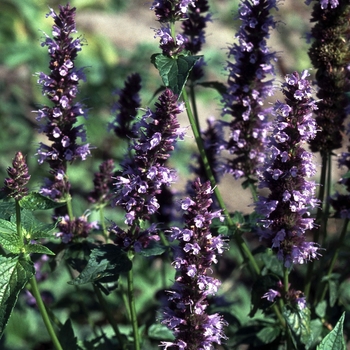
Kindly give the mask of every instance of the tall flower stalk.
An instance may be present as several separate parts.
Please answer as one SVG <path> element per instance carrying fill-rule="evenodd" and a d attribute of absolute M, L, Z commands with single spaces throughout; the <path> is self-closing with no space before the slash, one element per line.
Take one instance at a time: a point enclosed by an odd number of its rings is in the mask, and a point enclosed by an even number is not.
<path fill-rule="evenodd" d="M 132 140 L 129 152 L 130 156 L 121 165 L 123 169 L 116 177 L 116 193 L 114 203 L 125 210 L 125 223 L 128 228 L 124 229 L 114 224 L 110 229 L 110 236 L 114 238 L 114 242 L 126 251 L 130 260 L 134 258 L 135 252 L 139 252 L 148 247 L 151 242 L 159 240 L 157 225 L 150 225 L 147 229 L 146 223 L 159 207 L 157 197 L 161 192 L 163 186 L 169 186 L 176 180 L 176 171 L 167 167 L 165 163 L 173 150 L 178 138 L 183 138 L 184 132 L 177 120 L 177 115 L 183 111 L 183 105 L 177 102 L 177 95 L 173 94 L 171 90 L 166 89 L 157 100 L 155 113 L 148 109 L 139 122 L 134 125 L 139 137 Z M 134 342 L 135 350 L 140 349 L 140 343 L 133 286 L 133 272 L 131 269 L 128 273 L 128 287 L 129 305 L 134 336 Z"/>
<path fill-rule="evenodd" d="M 315 227 L 314 218 L 310 218 L 309 210 L 317 206 L 318 202 L 315 198 L 315 183 L 306 179 L 315 175 L 316 169 L 312 159 L 312 154 L 304 149 L 302 145 L 316 137 L 316 124 L 312 116 L 313 111 L 317 109 L 315 102 L 312 98 L 310 84 L 307 78 L 308 72 L 304 70 L 301 75 L 295 72 L 287 76 L 282 86 L 282 91 L 286 99 L 285 103 L 278 101 L 274 104 L 273 113 L 276 118 L 271 127 L 271 134 L 267 143 L 267 159 L 260 173 L 260 188 L 267 187 L 270 191 L 268 197 L 261 196 L 256 204 L 256 209 L 259 214 L 264 216 L 260 237 L 267 240 L 272 249 L 276 251 L 278 257 L 288 269 L 294 264 L 303 264 L 317 257 L 319 248 L 317 244 L 306 241 L 306 231 Z"/>
<path fill-rule="evenodd" d="M 273 82 L 269 77 L 274 75 L 274 69 L 273 62 L 276 58 L 274 52 L 270 52 L 266 41 L 269 37 L 270 30 L 275 27 L 275 22 L 271 14 L 272 9 L 277 9 L 276 0 L 245 0 L 240 2 L 239 9 L 239 19 L 243 22 L 236 36 L 238 43 L 232 45 L 229 51 L 229 57 L 234 57 L 234 62 L 229 61 L 226 68 L 229 74 L 227 92 L 223 96 L 223 116 L 229 115 L 232 119 L 223 123 L 225 128 L 229 128 L 229 139 L 221 145 L 221 149 L 227 150 L 232 156 L 227 160 L 224 171 L 233 175 L 235 179 L 246 178 L 250 184 L 255 182 L 258 167 L 264 160 L 264 140 L 266 136 L 267 118 L 270 109 L 263 107 L 264 102 L 268 96 L 272 96 L 274 91 Z"/>
<path fill-rule="evenodd" d="M 203 184 L 198 179 L 193 182 L 193 198 L 189 197 L 181 201 L 181 207 L 184 212 L 185 227 L 181 229 L 177 227 L 171 228 L 171 240 L 178 240 L 179 244 L 174 251 L 174 260 L 173 264 L 177 272 L 175 283 L 169 293 L 169 305 L 165 310 L 163 324 L 173 331 L 176 339 L 172 342 L 162 342 L 163 348 L 198 350 L 213 349 L 213 343 L 220 344 L 225 337 L 223 329 L 227 324 L 219 314 L 208 315 L 206 311 L 208 304 L 207 297 L 216 293 L 220 285 L 220 281 L 210 276 L 212 264 L 217 263 L 217 256 L 223 253 L 225 245 L 222 236 L 213 236 L 210 231 L 210 224 L 215 217 L 224 220 L 220 211 L 210 212 L 212 191 L 209 181 Z"/>
<path fill-rule="evenodd" d="M 78 92 L 79 82 L 85 79 L 82 69 L 76 69 L 75 60 L 79 51 L 81 51 L 82 43 L 80 38 L 73 38 L 72 34 L 76 33 L 75 13 L 76 9 L 68 5 L 59 7 L 61 11 L 57 14 L 51 8 L 49 14 L 54 20 L 52 38 L 45 34 L 46 38 L 41 46 L 48 46 L 50 75 L 40 72 L 38 82 L 42 87 L 42 93 L 52 102 L 52 106 L 44 106 L 38 110 L 36 119 L 40 122 L 40 132 L 44 133 L 47 137 L 49 144 L 40 143 L 40 147 L 37 152 L 39 165 L 46 161 L 50 167 L 51 178 L 46 181 L 40 192 L 56 200 L 70 201 L 70 183 L 67 176 L 67 164 L 72 162 L 78 158 L 85 160 L 90 153 L 90 144 L 78 144 L 77 140 L 86 141 L 86 135 L 83 125 L 75 125 L 79 116 L 86 117 L 86 111 L 80 102 L 74 102 Z"/>

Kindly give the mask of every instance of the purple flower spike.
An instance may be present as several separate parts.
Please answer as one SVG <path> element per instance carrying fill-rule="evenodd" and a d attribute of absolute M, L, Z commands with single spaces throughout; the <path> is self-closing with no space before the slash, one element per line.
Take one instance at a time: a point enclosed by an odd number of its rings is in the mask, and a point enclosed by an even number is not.
<path fill-rule="evenodd" d="M 9 177 L 4 180 L 5 185 L 2 189 L 8 196 L 13 198 L 16 200 L 20 200 L 28 194 L 28 189 L 26 185 L 29 181 L 30 177 L 27 164 L 25 158 L 21 152 L 17 152 L 14 159 L 13 158 L 12 167 L 8 168 L 7 172 Z"/>
<path fill-rule="evenodd" d="M 114 131 L 117 136 L 121 138 L 128 139 L 133 136 L 131 130 L 131 125 L 134 121 L 137 114 L 137 110 L 140 106 L 140 99 L 139 92 L 141 89 L 141 78 L 139 74 L 135 73 L 128 77 L 125 83 L 125 87 L 118 93 L 119 99 L 114 108 L 116 112 L 116 116 L 114 121 L 109 124 L 109 129 Z"/>
<path fill-rule="evenodd" d="M 177 272 L 176 282 L 169 292 L 169 305 L 165 310 L 163 323 L 173 332 L 176 338 L 175 342 L 162 342 L 161 346 L 166 350 L 169 346 L 173 349 L 212 349 L 214 343 L 221 344 L 222 339 L 226 339 L 223 329 L 227 324 L 219 314 L 207 315 L 206 310 L 208 305 L 207 296 L 216 294 L 221 282 L 210 276 L 212 264 L 217 262 L 217 255 L 221 255 L 226 246 L 221 236 L 213 236 L 210 232 L 210 225 L 214 217 L 222 219 L 221 211 L 211 212 L 209 209 L 212 203 L 212 190 L 208 181 L 202 185 L 198 178 L 193 184 L 194 197 L 183 200 L 181 204 L 182 209 L 186 211 L 184 215 L 185 223 L 185 229 L 172 228 L 171 233 L 172 240 L 179 240 L 179 245 L 175 251 L 173 264 Z"/>
<path fill-rule="evenodd" d="M 38 157 L 38 162 L 41 164 L 45 161 L 49 163 L 54 180 L 50 182 L 50 187 L 42 188 L 42 193 L 48 194 L 55 199 L 57 194 L 52 194 L 56 187 L 59 187 L 59 196 L 65 197 L 69 190 L 69 184 L 56 184 L 56 176 L 66 173 L 66 162 L 71 162 L 78 158 L 85 160 L 90 153 L 90 148 L 88 144 L 81 145 L 77 144 L 77 138 L 81 139 L 82 143 L 86 141 L 86 135 L 82 125 L 75 126 L 78 117 L 82 116 L 86 117 L 86 112 L 82 104 L 74 101 L 78 91 L 78 85 L 80 80 L 85 79 L 82 69 L 77 69 L 74 62 L 82 46 L 80 38 L 73 39 L 72 34 L 76 33 L 75 18 L 75 9 L 68 5 L 61 7 L 58 15 L 52 9 L 47 16 L 53 17 L 54 22 L 52 34 L 53 38 L 46 35 L 46 39 L 41 46 L 47 46 L 50 59 L 50 74 L 39 73 L 38 83 L 42 85 L 42 93 L 53 103 L 53 107 L 43 106 L 37 113 L 37 120 L 41 122 L 40 131 L 45 133 L 51 145 L 46 145 L 41 143 L 37 153 Z"/>
<path fill-rule="evenodd" d="M 262 238 L 266 239 L 270 242 L 271 246 L 277 253 L 279 259 L 283 261 L 285 266 L 289 267 L 293 264 L 302 264 L 317 257 L 319 248 L 315 243 L 305 241 L 305 231 L 315 227 L 313 218 L 309 218 L 309 207 L 315 207 L 319 204 L 315 198 L 315 183 L 304 179 L 314 175 L 316 170 L 312 160 L 312 155 L 301 146 L 316 136 L 316 123 L 312 116 L 313 111 L 317 108 L 315 102 L 311 97 L 311 89 L 307 78 L 308 72 L 304 71 L 300 77 L 297 72 L 286 76 L 286 82 L 282 85 L 284 94 L 286 98 L 286 103 L 277 101 L 274 106 L 274 114 L 276 118 L 271 128 L 271 134 L 267 146 L 267 159 L 260 173 L 260 187 L 268 187 L 271 192 L 267 198 L 262 196 L 256 204 L 257 212 L 266 217 L 262 221 L 263 227 L 260 233 Z"/>
<path fill-rule="evenodd" d="M 116 193 L 115 204 L 123 207 L 126 212 L 126 223 L 131 226 L 136 219 L 147 220 L 150 216 L 156 212 L 159 206 L 156 195 L 160 193 L 162 185 L 169 186 L 176 178 L 176 171 L 167 167 L 166 168 L 165 163 L 173 150 L 178 138 L 182 139 L 184 135 L 184 130 L 180 126 L 177 120 L 177 115 L 183 111 L 183 105 L 177 103 L 177 97 L 171 90 L 166 89 L 163 94 L 159 97 L 159 101 L 156 105 L 156 112 L 148 110 L 139 123 L 135 124 L 135 128 L 140 136 L 138 139 L 134 139 L 130 147 L 131 153 L 135 152 L 131 159 L 126 159 L 122 165 L 124 169 L 120 175 L 116 177 Z"/>
<path fill-rule="evenodd" d="M 275 58 L 275 53 L 270 53 L 265 40 L 269 38 L 269 30 L 275 27 L 275 23 L 270 13 L 273 8 L 277 9 L 275 0 L 265 0 L 255 1 L 245 0 L 240 2 L 239 11 L 239 19 L 243 22 L 236 36 L 239 42 L 230 48 L 229 55 L 234 57 L 235 63 L 228 62 L 227 69 L 229 73 L 227 93 L 223 97 L 223 115 L 229 115 L 233 117 L 232 121 L 223 123 L 225 129 L 227 126 L 230 130 L 229 140 L 221 144 L 221 149 L 227 150 L 231 155 L 223 171 L 230 173 L 236 178 L 255 176 L 258 165 L 264 161 L 264 142 L 266 134 L 266 125 L 269 109 L 263 109 L 263 103 L 266 98 L 273 95 L 273 81 L 268 79 L 269 75 L 274 75 L 274 68 L 272 62 Z"/>
<path fill-rule="evenodd" d="M 196 0 L 155 0 L 152 5 L 150 9 L 155 11 L 156 16 L 159 22 L 163 23 L 164 22 L 174 22 L 186 18 L 186 14 L 190 6 L 196 7 Z"/>

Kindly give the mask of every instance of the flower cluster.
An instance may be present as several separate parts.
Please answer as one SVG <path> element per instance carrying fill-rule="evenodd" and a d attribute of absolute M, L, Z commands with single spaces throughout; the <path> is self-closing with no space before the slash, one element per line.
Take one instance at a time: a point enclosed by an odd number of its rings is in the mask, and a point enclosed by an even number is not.
<path fill-rule="evenodd" d="M 21 152 L 16 152 L 14 160 L 13 158 L 12 167 L 9 167 L 7 171 L 9 178 L 6 178 L 4 181 L 5 186 L 2 189 L 8 196 L 14 198 L 15 200 L 19 200 L 24 197 L 28 194 L 28 188 L 24 186 L 26 186 L 29 181 L 30 177 L 25 159 Z"/>
<path fill-rule="evenodd" d="M 160 47 L 162 50 L 164 55 L 172 57 L 177 55 L 182 52 L 185 48 L 185 44 L 187 40 L 185 36 L 181 34 L 174 35 L 171 30 L 171 24 L 173 24 L 177 21 L 187 18 L 187 13 L 190 6 L 195 6 L 195 0 L 161 0 L 159 1 L 154 1 L 154 2 L 150 10 L 154 10 L 158 21 L 162 24 L 160 29 L 155 29 L 155 38 L 158 37 L 160 38 Z"/>
<path fill-rule="evenodd" d="M 275 302 L 276 299 L 281 297 L 284 296 L 285 302 L 289 302 L 290 304 L 295 305 L 301 310 L 305 308 L 306 306 L 306 299 L 304 295 L 301 291 L 293 289 L 289 289 L 286 294 L 284 291 L 284 286 L 283 284 L 280 280 L 277 284 L 276 289 L 269 289 L 269 291 L 264 294 L 262 298 L 266 298 L 267 300 L 271 302 Z"/>
<path fill-rule="evenodd" d="M 227 324 L 219 314 L 207 315 L 206 310 L 208 304 L 207 297 L 216 293 L 220 285 L 220 281 L 208 275 L 211 271 L 211 265 L 217 262 L 217 255 L 223 252 L 225 244 L 221 236 L 213 236 L 210 231 L 210 224 L 214 218 L 223 219 L 221 211 L 210 212 L 212 190 L 209 182 L 202 184 L 198 178 L 193 184 L 194 197 L 181 200 L 181 207 L 184 211 L 185 229 L 173 227 L 171 231 L 171 240 L 179 240 L 179 246 L 175 249 L 173 265 L 177 271 L 176 282 L 169 293 L 169 305 L 165 310 L 163 324 L 173 331 L 176 338 L 175 342 L 161 342 L 165 349 L 171 347 L 182 349 L 197 350 L 212 349 L 213 343 L 221 344 L 221 340 L 225 338 L 223 327 Z"/>
<path fill-rule="evenodd" d="M 56 237 L 61 239 L 63 243 L 69 243 L 74 239 L 85 238 L 89 236 L 90 232 L 94 229 L 98 229 L 99 227 L 97 221 L 88 222 L 88 213 L 74 219 L 70 219 L 68 215 L 61 217 L 57 226 L 59 231 L 56 235 Z"/>
<path fill-rule="evenodd" d="M 233 117 L 231 122 L 223 122 L 224 128 L 229 127 L 229 140 L 221 145 L 221 149 L 227 150 L 234 158 L 227 161 L 224 171 L 230 173 L 237 179 L 256 175 L 256 168 L 264 161 L 264 139 L 266 135 L 266 123 L 269 110 L 262 107 L 263 103 L 267 96 L 273 95 L 273 80 L 267 80 L 269 75 L 274 75 L 274 68 L 271 61 L 275 59 L 275 53 L 270 52 L 266 43 L 270 29 L 275 27 L 275 23 L 270 13 L 273 8 L 277 9 L 275 0 L 261 0 L 257 1 L 245 0 L 239 4 L 239 18 L 243 22 L 236 36 L 239 42 L 230 48 L 229 55 L 234 57 L 236 63 L 228 62 L 227 69 L 229 73 L 227 91 L 222 101 L 224 105 L 223 114 Z"/>
<path fill-rule="evenodd" d="M 315 182 L 305 180 L 306 177 L 312 177 L 316 171 L 315 166 L 312 161 L 312 154 L 303 148 L 302 144 L 315 137 L 316 133 L 316 124 L 312 116 L 313 111 L 317 108 L 315 102 L 311 97 L 311 90 L 309 82 L 306 78 L 309 72 L 304 71 L 301 76 L 296 72 L 286 76 L 286 82 L 282 85 L 286 103 L 277 101 L 274 106 L 274 114 L 276 118 L 271 128 L 272 132 L 268 142 L 267 149 L 268 157 L 260 174 L 260 187 L 267 187 L 271 192 L 268 197 L 261 197 L 256 204 L 257 212 L 265 217 L 260 237 L 266 239 L 270 242 L 272 248 L 277 251 L 279 259 L 284 261 L 284 265 L 288 267 L 295 263 L 301 264 L 317 257 L 319 248 L 316 244 L 305 240 L 305 231 L 314 227 L 314 218 L 308 218 L 310 207 L 316 207 L 318 203 L 314 196 L 315 192 Z"/>
<path fill-rule="evenodd" d="M 135 73 L 128 77 L 124 87 L 121 91 L 118 92 L 119 98 L 113 109 L 117 113 L 114 121 L 109 124 L 108 128 L 114 131 L 116 135 L 120 138 L 127 139 L 133 137 L 131 124 L 133 123 L 135 118 L 137 114 L 137 110 L 140 106 L 140 99 L 139 92 L 141 89 L 141 78 L 139 74 Z"/>
<path fill-rule="evenodd" d="M 315 23 L 310 33 L 314 39 L 313 43 L 309 51 L 310 58 L 313 65 L 317 70 L 316 77 L 316 81 L 319 88 L 317 96 L 320 100 L 316 114 L 316 120 L 319 131 L 314 140 L 310 141 L 311 150 L 314 152 L 319 152 L 324 156 L 330 154 L 333 150 L 341 147 L 345 128 L 344 121 L 348 113 L 347 107 L 349 103 L 349 99 L 347 95 L 350 91 L 350 86 L 349 82 L 350 76 L 349 72 L 350 50 L 349 16 L 350 4 L 348 0 L 341 0 L 339 6 L 337 1 L 330 1 L 331 8 L 327 8 L 328 1 L 321 1 L 321 7 L 317 2 L 314 6 L 311 21 Z"/>
<path fill-rule="evenodd" d="M 176 178 L 176 171 L 165 166 L 165 162 L 170 156 L 169 152 L 173 151 L 175 143 L 179 137 L 183 138 L 184 134 L 184 130 L 180 128 L 179 124 L 177 120 L 177 115 L 183 111 L 183 105 L 177 103 L 177 97 L 170 89 L 166 89 L 161 95 L 155 105 L 157 110 L 153 112 L 149 109 L 135 126 L 135 130 L 138 130 L 139 138 L 132 141 L 130 148 L 130 153 L 134 152 L 133 156 L 127 159 L 122 163 L 123 171 L 119 176 L 116 176 L 116 191 L 115 204 L 123 207 L 126 212 L 126 223 L 131 226 L 136 219 L 147 220 L 159 207 L 156 195 L 160 193 L 162 185 L 170 185 Z"/>
<path fill-rule="evenodd" d="M 42 92 L 53 103 L 52 107 L 44 106 L 36 112 L 38 122 L 45 121 L 41 126 L 40 131 L 45 133 L 51 144 L 47 145 L 41 143 L 37 153 L 39 163 L 48 162 L 54 179 L 48 181 L 42 191 L 53 198 L 66 196 L 69 191 L 69 183 L 65 180 L 66 162 L 71 162 L 77 158 L 84 160 L 91 153 L 89 144 L 77 145 L 78 137 L 84 142 L 86 141 L 85 131 L 82 125 L 74 126 L 79 116 L 87 116 L 82 104 L 74 101 L 77 94 L 79 81 L 85 79 L 81 69 L 76 69 L 74 61 L 81 48 L 81 40 L 72 38 L 72 34 L 76 33 L 75 18 L 75 9 L 67 5 L 61 8 L 58 16 L 52 9 L 47 16 L 53 17 L 54 22 L 52 34 L 53 40 L 47 34 L 42 46 L 47 46 L 50 59 L 49 67 L 51 71 L 49 75 L 42 72 L 39 75 L 38 83 L 42 85 Z"/>

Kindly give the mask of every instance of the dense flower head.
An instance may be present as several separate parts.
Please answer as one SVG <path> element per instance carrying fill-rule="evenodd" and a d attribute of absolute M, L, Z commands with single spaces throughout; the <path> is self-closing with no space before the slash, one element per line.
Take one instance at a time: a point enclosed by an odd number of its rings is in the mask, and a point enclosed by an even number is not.
<path fill-rule="evenodd" d="M 80 38 L 73 38 L 71 34 L 76 33 L 75 18 L 75 9 L 67 5 L 65 6 L 60 6 L 60 11 L 58 15 L 51 9 L 49 14 L 54 20 L 52 38 L 45 34 L 46 38 L 42 45 L 48 47 L 48 51 L 50 58 L 50 74 L 39 73 L 38 83 L 42 85 L 42 92 L 53 103 L 53 107 L 45 106 L 38 110 L 36 119 L 41 123 L 40 127 L 40 131 L 46 134 L 50 145 L 41 143 L 37 153 L 39 163 L 48 162 L 51 168 L 55 172 L 61 172 L 65 173 L 65 162 L 71 162 L 77 158 L 84 160 L 90 153 L 90 146 L 86 144 L 81 145 L 77 144 L 77 138 L 81 139 L 82 143 L 86 141 L 86 135 L 83 125 L 74 125 L 77 121 L 77 117 L 82 116 L 86 117 L 86 112 L 83 105 L 78 102 L 74 102 L 78 92 L 78 85 L 80 80 L 85 78 L 82 69 L 76 69 L 74 61 L 78 53 L 81 49 L 82 45 Z"/>
<path fill-rule="evenodd" d="M 132 129 L 132 124 L 134 121 L 137 114 L 137 111 L 140 106 L 140 98 L 139 93 L 141 89 L 141 79 L 140 74 L 136 73 L 130 75 L 125 82 L 124 88 L 118 91 L 119 99 L 113 108 L 114 112 L 116 112 L 115 120 L 109 124 L 108 129 L 113 130 L 118 137 L 126 139 L 133 137 L 131 129 Z"/>
<path fill-rule="evenodd" d="M 146 229 L 141 229 L 140 226 L 131 227 L 131 228 L 124 230 L 114 223 L 113 223 L 109 229 L 109 237 L 113 240 L 115 244 L 122 248 L 125 252 L 131 249 L 135 252 L 138 253 L 147 248 L 152 242 L 159 241 L 160 239 L 158 232 L 158 228 L 156 224 L 152 224 Z"/>
<path fill-rule="evenodd" d="M 93 191 L 89 194 L 88 200 L 93 203 L 96 203 L 101 205 L 109 203 L 113 195 L 112 190 L 114 170 L 114 162 L 112 159 L 108 159 L 100 164 L 99 168 L 99 172 L 95 173 L 93 183 L 94 183 L 94 187 Z"/>
<path fill-rule="evenodd" d="M 88 237 L 92 230 L 99 228 L 97 221 L 88 222 L 89 213 L 85 213 L 85 214 L 81 216 L 76 218 L 70 219 L 68 215 L 58 218 L 58 223 L 57 228 L 58 226 L 59 231 L 56 235 L 56 237 L 61 239 L 63 243 L 69 243 L 75 239 L 84 238 Z"/>
<path fill-rule="evenodd" d="M 177 115 L 183 111 L 183 105 L 177 102 L 177 97 L 170 89 L 166 89 L 159 98 L 159 102 L 155 103 L 156 109 L 153 113 L 149 108 L 139 122 L 135 124 L 135 130 L 138 130 L 139 138 L 133 139 L 130 148 L 130 153 L 134 154 L 122 163 L 123 171 L 116 178 L 116 193 L 115 204 L 123 207 L 126 212 L 126 223 L 131 226 L 136 219 L 147 219 L 156 212 L 159 206 L 156 195 L 160 193 L 162 185 L 170 185 L 176 178 L 176 171 L 164 165 L 173 150 L 178 138 L 183 138 L 184 130 L 180 126 L 177 120 Z"/>
<path fill-rule="evenodd" d="M 21 152 L 16 152 L 14 160 L 13 158 L 12 167 L 8 167 L 7 172 L 9 177 L 4 180 L 4 185 L 5 185 L 2 189 L 8 196 L 14 198 L 15 200 L 19 200 L 24 197 L 28 194 L 28 189 L 26 186 L 29 181 L 30 177 L 27 164 L 25 158 Z"/>
<path fill-rule="evenodd" d="M 342 146 L 343 137 L 345 128 L 344 123 L 348 113 L 350 85 L 350 72 L 349 68 L 350 56 L 350 43 L 349 20 L 350 3 L 346 0 L 341 0 L 338 5 L 335 1 L 330 1 L 331 7 L 327 7 L 325 2 L 321 2 L 321 6 L 316 2 L 314 6 L 311 21 L 316 23 L 310 32 L 314 40 L 309 50 L 309 55 L 313 66 L 317 69 L 316 76 L 316 81 L 318 88 L 317 97 L 321 100 L 318 104 L 319 109 L 316 112 L 316 121 L 320 131 L 315 138 L 310 142 L 311 150 L 325 155 Z M 322 3 L 326 6 L 321 9 Z"/>
<path fill-rule="evenodd" d="M 173 265 L 177 272 L 175 283 L 169 293 L 169 304 L 164 313 L 164 319 L 162 323 L 172 330 L 176 338 L 175 342 L 161 342 L 164 348 L 197 350 L 202 349 L 213 349 L 213 343 L 221 344 L 222 339 L 226 339 L 223 330 L 226 323 L 219 314 L 207 315 L 206 310 L 208 305 L 207 296 L 216 294 L 220 285 L 220 281 L 210 276 L 212 264 L 217 262 L 217 256 L 223 253 L 226 246 L 222 236 L 213 236 L 210 231 L 210 224 L 215 217 L 224 220 L 220 211 L 210 212 L 212 190 L 209 182 L 202 184 L 198 178 L 193 183 L 194 196 L 181 200 L 181 207 L 184 212 L 185 228 L 181 229 L 175 226 L 171 230 L 170 239 L 180 241 L 174 252 L 174 260 Z"/>
<path fill-rule="evenodd" d="M 230 48 L 229 55 L 234 57 L 235 63 L 228 61 L 226 69 L 229 71 L 227 92 L 223 95 L 223 115 L 231 115 L 234 120 L 223 123 L 224 128 L 229 128 L 229 140 L 222 143 L 221 148 L 227 150 L 231 156 L 224 170 L 232 174 L 235 178 L 248 177 L 256 175 L 256 168 L 264 161 L 264 141 L 266 134 L 266 126 L 268 110 L 263 108 L 264 100 L 269 96 L 273 95 L 273 81 L 269 80 L 269 76 L 274 75 L 274 67 L 272 63 L 275 58 L 275 52 L 270 52 L 266 41 L 269 37 L 269 30 L 275 27 L 275 23 L 270 13 L 273 8 L 277 9 L 275 0 L 262 0 L 258 1 L 244 0 L 239 4 L 239 19 L 243 22 L 236 36 L 239 41 Z"/>
<path fill-rule="evenodd" d="M 174 22 L 186 18 L 186 14 L 190 6 L 196 6 L 196 0 L 155 0 L 151 6 L 151 10 L 154 10 L 157 18 L 159 22 Z"/>
<path fill-rule="evenodd" d="M 269 187 L 270 193 L 268 197 L 261 197 L 256 204 L 257 212 L 265 217 L 262 221 L 263 227 L 260 233 L 262 238 L 267 239 L 270 243 L 272 248 L 277 251 L 279 259 L 288 267 L 292 264 L 302 264 L 318 256 L 318 246 L 314 243 L 305 241 L 305 231 L 314 228 L 314 219 L 309 217 L 309 208 L 315 207 L 319 204 L 315 198 L 315 183 L 305 179 L 312 177 L 316 171 L 311 154 L 301 146 L 316 136 L 316 124 L 311 115 L 317 107 L 311 96 L 311 90 L 309 82 L 306 78 L 309 74 L 306 70 L 300 75 L 296 72 L 286 76 L 282 91 L 286 99 L 286 103 L 277 101 L 274 106 L 275 121 L 271 127 L 271 135 L 268 140 L 266 161 L 260 172 L 260 187 Z"/>

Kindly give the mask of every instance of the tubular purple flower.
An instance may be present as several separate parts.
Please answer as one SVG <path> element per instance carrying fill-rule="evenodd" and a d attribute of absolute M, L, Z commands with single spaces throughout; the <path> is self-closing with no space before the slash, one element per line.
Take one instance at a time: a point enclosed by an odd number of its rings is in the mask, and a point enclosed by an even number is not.
<path fill-rule="evenodd" d="M 135 130 L 138 130 L 139 139 L 134 139 L 130 147 L 130 152 L 135 154 L 129 159 L 126 159 L 122 166 L 124 170 L 116 178 L 116 191 L 115 204 L 123 207 L 126 212 L 126 224 L 131 226 L 136 219 L 146 220 L 158 210 L 159 206 L 156 195 L 160 193 L 162 185 L 170 186 L 176 177 L 176 171 L 164 165 L 173 150 L 178 138 L 182 139 L 184 135 L 184 130 L 180 126 L 177 120 L 177 115 L 183 111 L 183 105 L 177 103 L 177 97 L 171 90 L 166 89 L 159 98 L 157 103 L 155 112 L 148 110 L 141 119 L 139 123 L 135 124 Z"/>
<path fill-rule="evenodd" d="M 307 78 L 308 72 L 304 70 L 301 76 L 296 72 L 286 76 L 282 91 L 286 98 L 286 103 L 277 101 L 274 106 L 273 113 L 276 118 L 271 128 L 271 135 L 268 140 L 266 149 L 267 153 L 267 158 L 263 167 L 260 171 L 260 187 L 269 187 L 270 193 L 268 197 L 261 197 L 256 204 L 257 212 L 266 217 L 262 221 L 262 227 L 259 238 L 268 240 L 273 248 L 277 253 L 279 259 L 283 261 L 285 266 L 289 267 L 293 264 L 302 264 L 317 257 L 319 248 L 315 243 L 305 241 L 305 231 L 315 227 L 314 218 L 309 218 L 309 209 L 318 205 L 315 195 L 315 182 L 305 180 L 315 174 L 315 166 L 312 162 L 312 154 L 301 147 L 316 136 L 316 123 L 312 116 L 313 111 L 317 108 L 315 102 L 311 97 L 311 89 Z"/>
<path fill-rule="evenodd" d="M 209 209 L 212 203 L 212 191 L 209 181 L 203 184 L 198 179 L 193 182 L 194 197 L 182 200 L 181 206 L 184 211 L 185 229 L 175 227 L 171 229 L 171 240 L 179 240 L 179 246 L 175 249 L 173 266 L 177 270 L 177 274 L 174 286 L 168 291 L 169 299 L 169 304 L 164 313 L 164 319 L 162 323 L 172 330 L 176 338 L 175 342 L 161 342 L 165 350 L 169 347 L 180 349 L 196 350 L 213 349 L 213 343 L 221 344 L 222 339 L 226 339 L 223 329 L 227 324 L 219 314 L 207 315 L 206 310 L 208 305 L 207 296 L 215 294 L 220 286 L 220 281 L 208 275 L 211 271 L 211 265 L 217 262 L 217 255 L 221 254 L 225 248 L 225 242 L 221 236 L 212 236 L 210 229 L 210 224 L 215 217 L 224 220 L 220 211 L 211 212 Z"/>
<path fill-rule="evenodd" d="M 186 14 L 188 10 L 189 6 L 196 6 L 196 0 L 157 0 L 153 2 L 153 3 L 150 9 L 155 11 L 156 16 L 159 22 L 163 23 L 166 22 L 174 22 L 186 18 Z"/>
<path fill-rule="evenodd" d="M 41 46 L 48 46 L 48 52 L 51 59 L 49 64 L 50 74 L 39 73 L 38 83 L 42 85 L 42 93 L 53 103 L 53 107 L 43 106 L 37 113 L 37 120 L 42 123 L 40 127 L 40 132 L 45 133 L 51 145 L 40 144 L 37 154 L 39 156 L 38 161 L 41 165 L 44 161 L 49 163 L 53 180 L 47 181 L 47 186 L 43 188 L 41 192 L 46 194 L 53 198 L 63 197 L 69 193 L 69 183 L 63 181 L 57 186 L 56 181 L 56 176 L 66 173 L 66 162 L 71 162 L 78 158 L 85 160 L 90 153 L 90 148 L 88 144 L 82 145 L 76 144 L 79 137 L 82 142 L 86 141 L 85 131 L 82 125 L 74 126 L 77 121 L 77 117 L 82 116 L 86 117 L 86 112 L 82 104 L 74 101 L 77 94 L 79 81 L 85 79 L 82 69 L 76 69 L 74 62 L 81 47 L 81 42 L 79 38 L 74 39 L 71 34 L 76 33 L 75 18 L 75 8 L 70 8 L 69 4 L 61 7 L 58 15 L 51 9 L 49 14 L 54 20 L 52 39 L 45 33 L 46 39 Z M 55 191 L 56 187 L 60 188 L 59 192 Z"/>
<path fill-rule="evenodd" d="M 221 144 L 221 149 L 229 152 L 233 158 L 228 159 L 224 171 L 230 173 L 236 178 L 255 176 L 257 168 L 264 160 L 264 142 L 266 135 L 268 109 L 263 108 L 264 101 L 268 96 L 272 96 L 274 91 L 272 80 L 267 80 L 269 75 L 274 75 L 274 69 L 272 61 L 276 60 L 274 52 L 270 52 L 265 41 L 269 38 L 269 30 L 275 27 L 275 23 L 270 13 L 273 8 L 277 9 L 276 0 L 260 0 L 256 1 L 242 0 L 239 6 L 239 19 L 243 22 L 236 36 L 239 42 L 230 48 L 229 55 L 234 57 L 236 63 L 228 62 L 226 68 L 229 72 L 227 92 L 223 96 L 223 115 L 233 116 L 233 121 L 223 122 L 223 127 L 230 130 L 229 140 Z"/>

